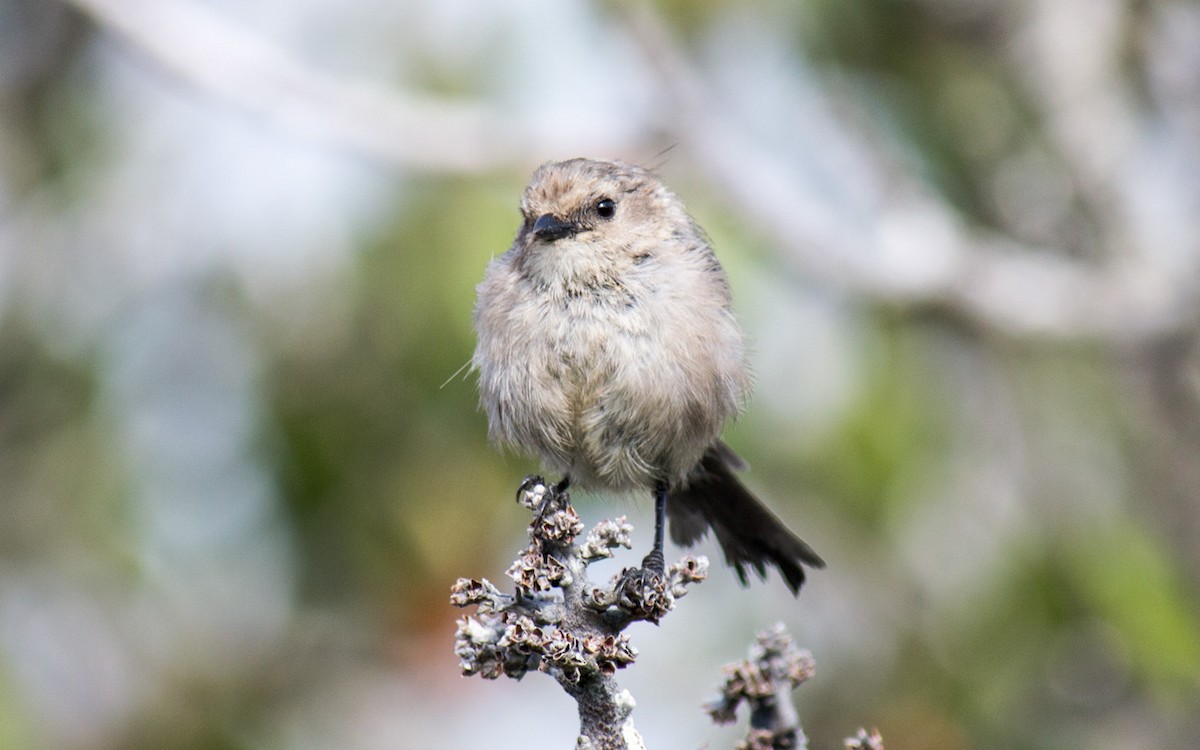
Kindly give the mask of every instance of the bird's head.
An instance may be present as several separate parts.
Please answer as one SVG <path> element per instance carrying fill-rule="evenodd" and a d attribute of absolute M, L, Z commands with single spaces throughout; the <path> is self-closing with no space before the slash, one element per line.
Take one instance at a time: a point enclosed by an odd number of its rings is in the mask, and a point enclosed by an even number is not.
<path fill-rule="evenodd" d="M 592 284 L 605 278 L 618 277 L 667 248 L 672 240 L 694 233 L 694 226 L 678 198 L 647 170 L 624 162 L 578 158 L 544 164 L 534 172 L 520 202 L 523 221 L 515 243 L 523 269 L 545 283 Z"/>

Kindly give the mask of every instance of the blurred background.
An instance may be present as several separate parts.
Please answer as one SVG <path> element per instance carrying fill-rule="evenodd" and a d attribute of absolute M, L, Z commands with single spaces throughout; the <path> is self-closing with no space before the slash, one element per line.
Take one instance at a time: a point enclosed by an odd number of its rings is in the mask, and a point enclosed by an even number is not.
<path fill-rule="evenodd" d="M 489 449 L 471 373 L 473 286 L 517 231 L 517 199 L 533 166 L 552 158 L 613 155 L 657 168 L 712 236 L 753 349 L 757 396 L 726 438 L 754 467 L 746 479 L 829 563 L 793 601 L 778 578 L 740 589 L 711 544 L 712 574 L 660 627 L 634 626 L 640 661 L 619 676 L 640 703 L 634 717 L 650 748 L 731 747 L 743 730 L 711 727 L 699 707 L 759 630 L 781 620 L 815 656 L 818 676 L 794 694 L 813 748 L 834 748 L 859 726 L 879 726 L 890 749 L 1191 747 L 1200 730 L 1200 6 L 1186 0 L 662 0 L 658 2 L 325 0 L 0 0 L 0 750 L 112 748 L 570 748 L 578 727 L 573 704 L 548 677 L 494 682 L 459 677 L 448 588 L 460 575 L 504 582 L 528 518 L 511 498 L 533 463 Z M 632 565 L 652 538 L 650 503 L 576 497 L 586 522 L 626 513 L 637 527 Z"/>

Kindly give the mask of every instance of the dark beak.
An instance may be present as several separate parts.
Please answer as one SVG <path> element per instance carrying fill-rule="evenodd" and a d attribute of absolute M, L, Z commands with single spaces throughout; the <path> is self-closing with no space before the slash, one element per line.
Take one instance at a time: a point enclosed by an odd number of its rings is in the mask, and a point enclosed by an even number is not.
<path fill-rule="evenodd" d="M 562 220 L 550 214 L 542 214 L 535 222 L 532 227 L 532 232 L 537 239 L 550 242 L 575 234 L 579 229 L 577 225 Z"/>

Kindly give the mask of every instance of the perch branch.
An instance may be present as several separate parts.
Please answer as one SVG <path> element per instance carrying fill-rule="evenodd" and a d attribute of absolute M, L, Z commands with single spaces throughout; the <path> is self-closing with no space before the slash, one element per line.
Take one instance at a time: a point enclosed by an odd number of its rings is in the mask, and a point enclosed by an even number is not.
<path fill-rule="evenodd" d="M 577 747 L 610 750 L 645 748 L 630 716 L 636 701 L 615 681 L 614 672 L 634 662 L 637 652 L 623 631 L 632 622 L 644 620 L 658 623 L 693 584 L 705 580 L 707 559 L 688 557 L 668 569 L 665 576 L 654 580 L 620 574 L 603 587 L 590 583 L 587 569 L 592 562 L 611 557 L 617 547 L 629 548 L 632 527 L 622 518 L 597 524 L 579 545 L 575 542 L 584 528 L 565 491 L 559 492 L 539 477 L 529 477 L 518 492 L 518 501 L 534 513 L 529 530 L 530 543 L 506 573 L 514 582 L 515 594 L 505 594 L 485 579 L 460 579 L 452 589 L 451 602 L 458 607 L 476 606 L 475 614 L 460 618 L 455 647 L 464 674 L 493 679 L 503 675 L 517 679 L 534 670 L 550 674 L 577 703 L 581 726 Z"/>

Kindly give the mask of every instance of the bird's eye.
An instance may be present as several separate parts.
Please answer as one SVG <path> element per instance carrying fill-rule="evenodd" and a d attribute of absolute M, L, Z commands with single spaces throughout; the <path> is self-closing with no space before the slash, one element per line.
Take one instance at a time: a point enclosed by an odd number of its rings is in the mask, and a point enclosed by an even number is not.
<path fill-rule="evenodd" d="M 616 204 L 612 199 L 606 198 L 601 198 L 595 205 L 595 210 L 598 216 L 605 219 L 611 219 L 615 214 L 616 208 Z"/>

